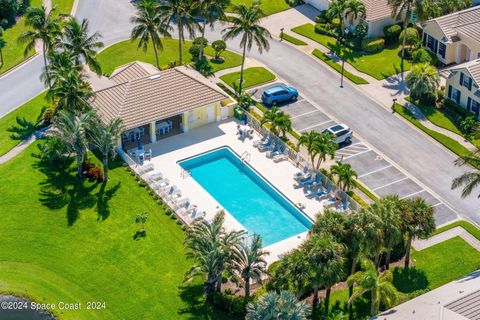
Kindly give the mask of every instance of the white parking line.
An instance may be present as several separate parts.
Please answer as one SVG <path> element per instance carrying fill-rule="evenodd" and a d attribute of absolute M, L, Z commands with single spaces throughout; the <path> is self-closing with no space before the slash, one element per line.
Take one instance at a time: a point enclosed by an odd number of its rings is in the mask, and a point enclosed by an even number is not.
<path fill-rule="evenodd" d="M 389 165 L 375 170 L 371 171 L 359 176 L 358 178 L 362 178 L 371 174 L 381 171 L 390 167 L 392 167 L 392 164 L 389 164 Z"/>
<path fill-rule="evenodd" d="M 438 203 L 430 206 L 435 207 L 436 207 L 443 204 L 444 203 L 440 202 Z M 434 198 L 437 200 L 439 199 Z"/>
<path fill-rule="evenodd" d="M 401 198 L 401 199 L 405 199 L 410 197 L 414 195 L 422 192 L 426 190 L 423 189 L 422 190 L 415 192 Z"/>
<path fill-rule="evenodd" d="M 345 146 L 347 147 L 340 149 L 342 150 L 346 150 L 346 149 L 354 151 L 360 151 L 367 150 L 371 149 L 365 146 Z"/>
<path fill-rule="evenodd" d="M 312 110 L 314 111 L 310 111 L 296 116 L 290 117 L 290 119 L 294 119 L 300 117 L 310 114 L 317 112 L 322 113 L 320 114 L 324 114 L 319 111 L 320 110 Z"/>
<path fill-rule="evenodd" d="M 371 190 L 375 191 L 382 188 L 395 184 L 404 180 L 409 179 L 409 177 L 405 176 L 407 177 L 405 177 L 401 179 L 399 179 L 384 185 L 373 189 Z"/>
<path fill-rule="evenodd" d="M 312 126 L 307 127 L 300 130 L 298 131 L 301 132 L 302 132 L 313 128 L 327 123 L 332 122 L 333 122 L 333 120 L 329 120 L 318 124 L 316 124 Z"/>
<path fill-rule="evenodd" d="M 345 158 L 343 160 L 351 159 L 351 158 L 367 153 L 373 151 L 369 149 L 370 150 L 366 150 L 361 152 Z"/>

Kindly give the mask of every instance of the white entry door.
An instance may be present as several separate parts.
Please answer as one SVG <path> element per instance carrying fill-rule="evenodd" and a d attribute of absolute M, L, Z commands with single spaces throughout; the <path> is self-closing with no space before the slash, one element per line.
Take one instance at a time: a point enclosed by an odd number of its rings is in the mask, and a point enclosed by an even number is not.
<path fill-rule="evenodd" d="M 211 123 L 215 121 L 215 107 L 213 106 L 209 106 L 207 109 L 207 119 L 208 123 Z"/>
<path fill-rule="evenodd" d="M 228 107 L 225 107 L 221 108 L 221 120 L 224 120 L 228 118 Z"/>

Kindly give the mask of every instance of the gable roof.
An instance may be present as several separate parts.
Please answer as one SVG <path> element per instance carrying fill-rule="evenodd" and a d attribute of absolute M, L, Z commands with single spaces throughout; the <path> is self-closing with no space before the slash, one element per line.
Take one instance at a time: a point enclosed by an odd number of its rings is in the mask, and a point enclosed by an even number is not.
<path fill-rule="evenodd" d="M 476 59 L 471 61 L 460 64 L 447 69 L 453 71 L 461 69 L 466 69 L 470 74 L 474 82 L 480 87 L 480 59 Z"/>
<path fill-rule="evenodd" d="M 114 71 L 110 78 L 115 85 L 96 92 L 91 104 L 97 111 L 103 121 L 108 122 L 116 118 L 121 118 L 126 129 L 134 128 L 158 120 L 167 118 L 184 112 L 229 98 L 226 94 L 202 77 L 194 77 L 186 67 L 179 67 L 153 73 L 140 63 L 136 62 L 123 66 Z"/>
<path fill-rule="evenodd" d="M 367 21 L 371 21 L 378 20 L 391 17 L 391 15 L 392 9 L 388 3 L 388 0 L 361 0 L 364 4 L 365 5 L 366 15 L 365 20 Z"/>
<path fill-rule="evenodd" d="M 470 37 L 475 40 L 480 42 L 480 6 L 475 6 L 450 14 L 426 21 L 424 24 L 436 23 L 445 36 L 445 41 L 450 41 L 454 42 L 459 39 L 457 38 L 459 32 Z"/>

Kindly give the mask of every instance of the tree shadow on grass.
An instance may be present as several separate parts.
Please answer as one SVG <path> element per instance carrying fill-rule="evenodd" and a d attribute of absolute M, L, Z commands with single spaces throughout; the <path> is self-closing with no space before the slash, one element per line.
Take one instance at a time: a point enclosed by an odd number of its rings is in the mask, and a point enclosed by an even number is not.
<path fill-rule="evenodd" d="M 7 129 L 8 132 L 11 132 L 10 137 L 13 140 L 24 140 L 34 133 L 37 128 L 37 124 L 27 120 L 24 118 L 16 117 L 16 125 L 14 125 Z"/>
<path fill-rule="evenodd" d="M 352 303 L 352 317 L 349 319 L 369 319 L 370 311 L 370 293 L 368 292 L 362 296 L 356 299 Z M 332 305 L 331 303 L 329 313 L 334 314 L 342 313 L 345 315 L 349 315 L 349 309 L 348 300 L 343 302 L 337 301 Z M 326 313 L 322 309 L 319 315 L 321 320 L 321 316 Z"/>
<path fill-rule="evenodd" d="M 40 170 L 47 178 L 40 183 L 41 187 L 40 194 L 40 201 L 43 205 L 52 210 L 59 210 L 66 207 L 67 225 L 72 226 L 78 219 L 81 210 L 92 208 L 97 205 L 98 220 L 106 220 L 110 214 L 109 202 L 120 187 L 120 181 L 114 186 L 107 189 L 106 183 L 102 183 L 99 191 L 95 193 L 99 183 L 95 181 L 89 181 L 85 179 L 79 179 L 76 175 L 76 169 L 71 160 L 67 163 L 59 164 L 50 164 L 40 160 L 33 166 Z"/>
<path fill-rule="evenodd" d="M 429 282 L 427 277 L 424 271 L 414 268 L 404 268 L 396 267 L 393 271 L 393 283 L 397 290 L 403 293 L 410 293 L 419 290 L 424 290 L 428 288 Z"/>
<path fill-rule="evenodd" d="M 178 310 L 178 314 L 186 316 L 186 319 L 196 320 L 200 319 L 207 320 L 240 320 L 241 318 L 228 314 L 216 309 L 212 306 L 206 303 L 204 296 L 204 286 L 200 283 L 189 283 L 179 286 L 179 296 L 186 306 Z"/>

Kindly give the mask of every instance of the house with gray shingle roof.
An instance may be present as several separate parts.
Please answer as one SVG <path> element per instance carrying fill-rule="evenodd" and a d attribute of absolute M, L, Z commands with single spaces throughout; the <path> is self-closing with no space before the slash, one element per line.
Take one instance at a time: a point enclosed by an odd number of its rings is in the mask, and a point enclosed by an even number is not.
<path fill-rule="evenodd" d="M 423 46 L 436 54 L 441 62 L 447 65 L 454 63 L 462 63 L 480 58 L 480 6 L 476 6 L 447 15 L 432 19 L 422 23 L 423 33 L 422 38 Z"/>
<path fill-rule="evenodd" d="M 447 79 L 446 86 L 446 98 L 450 99 L 469 111 L 473 113 L 480 119 L 480 58 L 478 59 L 457 65 L 448 69 L 450 73 Z"/>
<path fill-rule="evenodd" d="M 139 141 L 143 143 L 151 143 L 163 138 L 190 130 L 194 128 L 225 119 L 232 115 L 235 102 L 214 84 L 189 67 L 183 66 L 160 71 L 152 65 L 137 61 L 117 68 L 108 79 L 109 86 L 95 92 L 95 95 L 91 102 L 92 107 L 96 110 L 102 120 L 106 123 L 116 118 L 122 119 L 125 131 L 122 135 L 122 143 L 127 149 Z"/>

